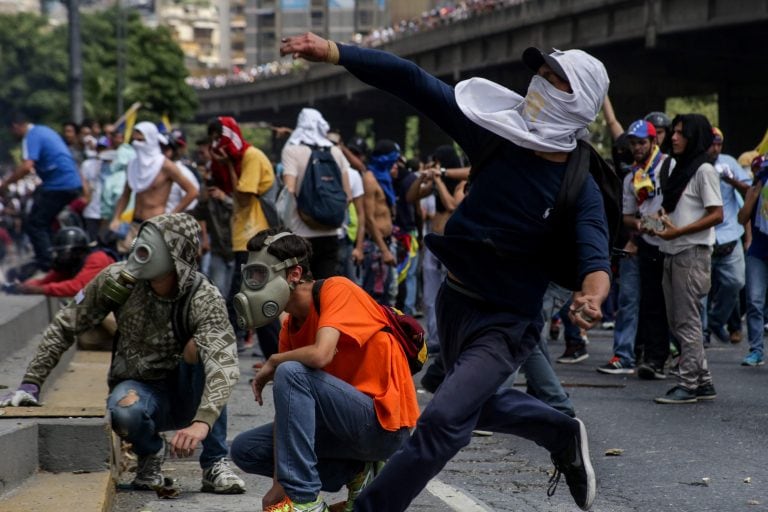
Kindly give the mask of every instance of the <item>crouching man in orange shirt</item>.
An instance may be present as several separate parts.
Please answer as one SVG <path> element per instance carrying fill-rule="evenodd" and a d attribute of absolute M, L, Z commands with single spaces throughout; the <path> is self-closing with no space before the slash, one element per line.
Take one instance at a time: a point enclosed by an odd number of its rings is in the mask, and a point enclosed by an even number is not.
<path fill-rule="evenodd" d="M 261 406 L 263 389 L 268 382 L 274 380 L 275 421 L 243 433 L 234 440 L 231 450 L 232 459 L 243 471 L 273 477 L 273 485 L 261 502 L 265 510 L 285 512 L 302 511 L 322 512 L 330 510 L 319 491 L 334 492 L 347 485 L 348 497 L 345 510 L 352 510 L 355 498 L 381 467 L 381 462 L 389 458 L 409 436 L 409 429 L 415 426 L 419 412 L 414 385 L 405 354 L 393 335 L 383 330 L 389 325 L 381 308 L 365 291 L 344 277 L 331 277 L 316 289 L 308 264 L 311 259 L 311 245 L 304 239 L 285 230 L 271 228 L 256 235 L 248 243 L 249 259 L 243 270 L 243 286 L 234 300 L 240 323 L 254 327 L 271 320 L 283 311 L 288 313 L 281 330 L 278 353 L 270 357 L 254 378 L 252 387 L 257 401 Z"/>

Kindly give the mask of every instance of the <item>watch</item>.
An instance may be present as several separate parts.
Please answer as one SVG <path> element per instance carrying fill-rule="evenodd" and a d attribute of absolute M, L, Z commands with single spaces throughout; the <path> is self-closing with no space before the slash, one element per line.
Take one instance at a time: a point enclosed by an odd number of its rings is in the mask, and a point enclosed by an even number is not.
<path fill-rule="evenodd" d="M 442 179 L 446 178 L 447 171 L 446 168 L 442 167 L 440 169 L 440 175 Z"/>

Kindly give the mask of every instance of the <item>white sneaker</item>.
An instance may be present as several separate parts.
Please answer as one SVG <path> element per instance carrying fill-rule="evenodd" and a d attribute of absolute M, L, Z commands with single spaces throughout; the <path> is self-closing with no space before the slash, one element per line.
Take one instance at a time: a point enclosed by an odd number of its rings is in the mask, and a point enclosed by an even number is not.
<path fill-rule="evenodd" d="M 201 492 L 210 492 L 220 494 L 240 494 L 245 492 L 245 483 L 240 477 L 236 475 L 230 466 L 227 458 L 222 458 L 216 462 L 210 467 L 203 470 L 202 487 Z"/>

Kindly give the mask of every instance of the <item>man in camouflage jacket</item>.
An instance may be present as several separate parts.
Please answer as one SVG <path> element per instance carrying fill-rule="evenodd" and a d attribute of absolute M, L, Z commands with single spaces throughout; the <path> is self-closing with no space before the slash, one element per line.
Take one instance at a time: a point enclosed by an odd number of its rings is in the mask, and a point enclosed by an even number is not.
<path fill-rule="evenodd" d="M 226 437 L 226 403 L 239 376 L 239 370 L 235 339 L 222 296 L 213 284 L 198 277 L 196 259 L 200 243 L 200 229 L 196 221 L 188 214 L 170 214 L 155 217 L 145 222 L 140 229 L 156 229 L 162 236 L 175 269 L 152 280 L 137 280 L 123 304 L 116 306 L 107 299 L 107 287 L 117 281 L 127 262 L 114 263 L 103 270 L 77 295 L 74 302 L 60 311 L 43 334 L 43 339 L 16 392 L 0 399 L 0 406 L 38 405 L 40 387 L 79 334 L 98 325 L 113 309 L 118 323 L 109 375 L 110 391 L 107 406 L 113 430 L 122 438 L 131 443 L 138 458 L 137 474 L 133 484 L 136 489 L 156 488 L 164 484 L 161 468 L 165 453 L 165 442 L 159 432 L 178 429 L 170 442 L 171 454 L 189 456 L 202 441 L 203 491 L 222 493 L 244 493 L 244 482 L 228 467 Z M 176 306 L 185 301 L 189 306 L 184 320 L 191 339 L 176 339 L 171 319 Z"/>

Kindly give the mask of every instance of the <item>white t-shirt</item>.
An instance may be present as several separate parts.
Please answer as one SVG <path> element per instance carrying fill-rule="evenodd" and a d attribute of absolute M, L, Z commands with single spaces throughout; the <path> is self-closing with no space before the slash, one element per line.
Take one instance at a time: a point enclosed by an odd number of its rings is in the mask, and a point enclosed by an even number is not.
<path fill-rule="evenodd" d="M 675 209 L 669 216 L 672 223 L 678 227 L 684 227 L 701 219 L 706 213 L 706 208 L 713 206 L 722 206 L 719 175 L 711 164 L 705 163 L 700 166 L 685 188 Z M 660 250 L 667 254 L 674 255 L 696 245 L 712 246 L 715 242 L 715 228 L 712 227 L 699 232 L 682 236 L 672 240 L 660 242 Z"/>
<path fill-rule="evenodd" d="M 86 219 L 101 219 L 101 204 L 102 184 L 101 173 L 102 161 L 98 157 L 94 158 L 89 158 L 83 161 L 80 168 L 82 174 L 90 189 L 90 198 L 89 202 L 83 211 L 82 216 Z"/>
<path fill-rule="evenodd" d="M 662 206 L 663 197 L 661 190 L 660 179 L 661 169 L 665 160 L 670 157 L 666 157 L 659 160 L 654 172 L 654 180 L 655 194 L 653 198 L 647 198 L 640 206 L 634 192 L 633 179 L 633 173 L 628 173 L 623 182 L 623 209 L 622 213 L 625 215 L 634 215 L 638 213 L 642 216 L 657 216 Z M 644 233 L 641 236 L 643 240 L 649 244 L 657 247 L 660 246 L 661 239 L 655 236 Z M 674 170 L 675 161 L 671 160 L 670 170 Z"/>
<path fill-rule="evenodd" d="M 303 179 L 309 159 L 311 155 L 311 150 L 308 146 L 288 144 L 283 148 L 281 159 L 283 166 L 283 176 L 292 176 L 296 177 L 296 192 L 300 190 Z M 298 235 L 307 238 L 326 236 L 336 236 L 339 228 L 335 228 L 328 230 L 316 230 L 311 228 L 304 223 L 299 216 L 298 211 L 294 209 L 288 220 L 288 228 Z M 331 148 L 331 154 L 336 161 L 343 175 L 345 174 L 350 175 L 348 162 L 339 148 L 335 146 Z"/>
<path fill-rule="evenodd" d="M 173 182 L 166 206 L 165 213 L 169 213 L 173 212 L 186 193 L 177 182 Z M 174 162 L 181 172 L 184 177 L 191 182 L 194 188 L 199 191 L 200 185 L 194 173 L 180 161 Z M 197 204 L 197 199 L 194 199 L 188 206 L 185 211 L 190 211 L 194 209 Z"/>

